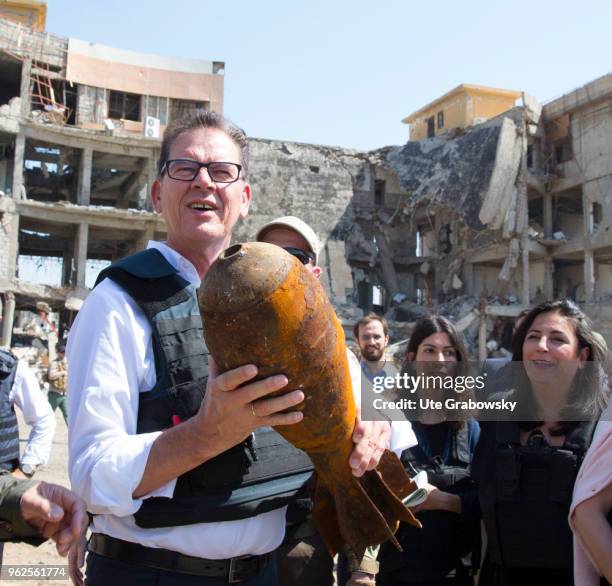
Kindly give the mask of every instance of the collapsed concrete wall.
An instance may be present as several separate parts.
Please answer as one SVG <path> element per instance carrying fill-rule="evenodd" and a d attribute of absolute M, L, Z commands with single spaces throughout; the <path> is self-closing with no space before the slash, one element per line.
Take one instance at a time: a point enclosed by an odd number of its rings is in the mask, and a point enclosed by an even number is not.
<path fill-rule="evenodd" d="M 424 200 L 455 209 L 461 216 L 466 225 L 479 231 L 486 226 L 496 229 L 500 227 L 512 203 L 512 191 L 518 175 L 522 153 L 522 112 L 517 109 L 489 121 L 458 136 L 448 135 L 416 142 L 409 142 L 403 147 L 390 153 L 388 157 L 389 166 L 399 175 L 401 189 L 408 193 L 405 203 L 405 211 L 413 209 L 415 205 Z"/>
<path fill-rule="evenodd" d="M 334 303 L 341 304 L 352 301 L 353 284 L 350 267 L 347 263 L 345 249 L 353 221 L 352 201 L 356 190 L 368 189 L 369 171 L 368 154 L 352 150 L 289 142 L 260 139 L 252 139 L 250 180 L 253 194 L 251 208 L 248 216 L 235 232 L 234 239 L 239 241 L 252 239 L 259 228 L 269 221 L 279 216 L 294 215 L 303 219 L 316 231 L 321 241 L 320 264 L 323 270 L 321 279 Z"/>

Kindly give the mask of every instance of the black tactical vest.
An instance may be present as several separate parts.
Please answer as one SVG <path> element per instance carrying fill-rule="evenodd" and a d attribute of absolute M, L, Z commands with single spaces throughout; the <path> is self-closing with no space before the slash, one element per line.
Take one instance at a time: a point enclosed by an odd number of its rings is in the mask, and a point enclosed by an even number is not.
<path fill-rule="evenodd" d="M 19 459 L 19 437 L 17 420 L 13 405 L 9 398 L 16 374 L 18 360 L 10 351 L 0 350 L 0 469 L 5 470 L 12 470 L 17 466 Z"/>
<path fill-rule="evenodd" d="M 563 447 L 550 447 L 542 435 L 534 434 L 524 447 L 520 443 L 520 428 L 516 422 L 497 422 L 495 444 L 493 459 L 483 463 L 491 469 L 483 474 L 494 477 L 480 486 L 480 499 L 493 562 L 507 568 L 531 568 L 571 570 L 573 557 L 572 535 L 568 522 L 568 516 L 576 477 L 583 458 L 592 438 L 596 422 L 581 422 L 567 434 Z"/>
<path fill-rule="evenodd" d="M 204 342 L 196 288 L 181 277 L 157 250 L 149 249 L 115 263 L 100 274 L 97 284 L 107 277 L 112 279 L 132 297 L 150 321 L 153 332 L 153 342 L 157 379 L 153 389 L 139 394 L 137 434 L 168 429 L 178 420 L 184 421 L 197 413 L 204 396 L 208 372 L 208 351 Z M 284 506 L 304 490 L 312 472 L 312 465 L 307 455 L 290 444 L 271 428 L 260 428 L 246 441 L 232 448 L 179 477 L 172 498 L 156 497 L 146 498 L 135 516 L 136 524 L 144 528 L 186 525 L 202 522 L 228 521 L 246 518 Z"/>

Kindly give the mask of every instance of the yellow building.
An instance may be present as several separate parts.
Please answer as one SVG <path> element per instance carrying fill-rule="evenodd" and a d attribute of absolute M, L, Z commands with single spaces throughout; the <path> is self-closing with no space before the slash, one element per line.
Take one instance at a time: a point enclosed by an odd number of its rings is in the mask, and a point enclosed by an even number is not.
<path fill-rule="evenodd" d="M 34 0 L 0 0 L 0 17 L 9 20 L 20 23 L 40 32 L 45 31 L 47 6 L 45 2 Z"/>
<path fill-rule="evenodd" d="M 454 128 L 465 128 L 482 122 L 498 115 L 514 107 L 516 100 L 521 96 L 521 92 L 466 84 L 461 84 L 441 97 L 431 102 L 402 120 L 402 122 L 409 125 L 409 137 L 412 142 L 435 136 Z"/>

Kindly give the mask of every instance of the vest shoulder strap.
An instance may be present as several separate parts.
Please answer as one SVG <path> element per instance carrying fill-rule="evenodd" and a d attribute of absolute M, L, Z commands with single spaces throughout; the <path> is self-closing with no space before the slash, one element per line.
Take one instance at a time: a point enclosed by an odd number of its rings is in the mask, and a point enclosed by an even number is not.
<path fill-rule="evenodd" d="M 106 278 L 110 278 L 125 290 L 141 308 L 150 320 L 161 312 L 188 300 L 190 296 L 186 290 L 190 283 L 179 275 L 177 270 L 168 262 L 160 252 L 155 249 L 148 249 L 115 262 L 100 273 L 96 282 L 96 286 Z"/>

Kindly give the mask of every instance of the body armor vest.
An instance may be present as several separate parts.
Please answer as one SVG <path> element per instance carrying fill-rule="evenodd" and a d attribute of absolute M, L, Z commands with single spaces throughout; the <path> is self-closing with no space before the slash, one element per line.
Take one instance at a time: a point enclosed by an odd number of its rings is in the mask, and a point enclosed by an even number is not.
<path fill-rule="evenodd" d="M 593 434 L 595 424 L 591 422 L 581 422 L 567 434 L 563 447 L 550 447 L 542 434 L 533 433 L 524 447 L 520 442 L 520 428 L 515 422 L 498 422 L 496 426 L 495 450 L 493 460 L 490 464 L 494 471 L 494 480 L 481 487 L 481 503 L 493 562 L 508 568 L 572 569 L 572 534 L 567 520 L 577 473 Z"/>
<path fill-rule="evenodd" d="M 0 350 L 0 469 L 5 470 L 12 470 L 17 466 L 19 459 L 19 439 L 17 419 L 12 402 L 10 400 L 10 392 L 13 386 L 16 374 L 18 359 L 11 353 L 4 350 Z"/>
<path fill-rule="evenodd" d="M 150 249 L 117 262 L 103 271 L 98 278 L 98 283 L 105 278 L 111 278 L 133 298 L 151 323 L 157 379 L 153 389 L 139 394 L 137 433 L 145 433 L 167 429 L 177 420 L 184 421 L 196 414 L 204 397 L 208 373 L 208 351 L 205 345 L 195 287 L 182 278 L 157 250 Z M 307 455 L 290 444 L 271 428 L 260 428 L 245 441 L 178 477 L 173 498 L 153 497 L 145 499 L 135 518 L 137 525 L 144 527 L 162 527 L 242 519 L 282 507 L 304 490 L 312 472 L 312 465 Z"/>
<path fill-rule="evenodd" d="M 471 459 L 469 429 L 468 424 L 464 423 L 459 429 L 455 430 L 449 425 L 446 433 L 446 437 L 441 456 L 431 456 L 424 435 L 420 433 L 418 427 L 413 428 L 418 441 L 417 445 L 404 451 L 401 455 L 401 460 L 411 477 L 421 470 L 427 471 L 428 481 L 437 488 L 441 490 L 454 493 L 458 490 L 465 490 L 474 485 L 470 475 L 470 465 Z M 415 451 L 420 452 L 420 458 L 415 455 Z"/>

